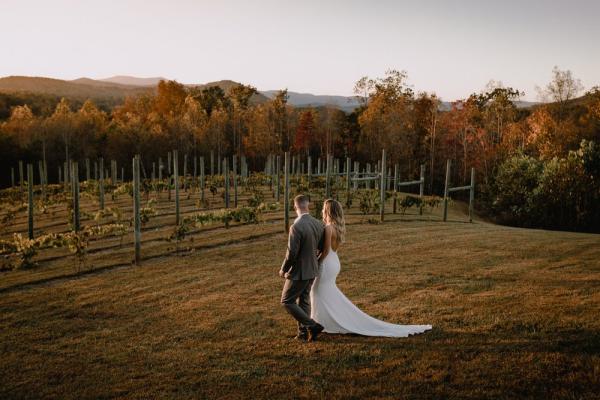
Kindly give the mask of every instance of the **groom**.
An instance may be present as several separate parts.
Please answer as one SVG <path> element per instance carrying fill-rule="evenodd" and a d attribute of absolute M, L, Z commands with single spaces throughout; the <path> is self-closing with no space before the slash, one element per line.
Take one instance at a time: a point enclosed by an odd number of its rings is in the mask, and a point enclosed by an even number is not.
<path fill-rule="evenodd" d="M 322 251 L 324 238 L 324 225 L 309 214 L 309 198 L 304 195 L 297 195 L 294 200 L 294 205 L 297 215 L 295 222 L 290 228 L 286 256 L 279 272 L 280 276 L 286 279 L 282 292 L 281 305 L 298 321 L 298 334 L 295 339 L 313 341 L 323 331 L 324 327 L 310 318 L 310 291 L 314 280 L 318 272 L 318 252 Z"/>

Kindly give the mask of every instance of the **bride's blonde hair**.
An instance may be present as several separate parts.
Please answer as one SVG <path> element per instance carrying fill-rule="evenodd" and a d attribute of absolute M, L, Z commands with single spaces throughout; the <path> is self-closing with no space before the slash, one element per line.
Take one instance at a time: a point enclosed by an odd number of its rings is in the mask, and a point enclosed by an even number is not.
<path fill-rule="evenodd" d="M 344 242 L 346 230 L 345 226 L 345 222 L 342 205 L 337 201 L 333 199 L 326 199 L 323 205 L 323 219 L 325 223 L 329 222 L 334 227 L 338 241 L 340 244 Z"/>

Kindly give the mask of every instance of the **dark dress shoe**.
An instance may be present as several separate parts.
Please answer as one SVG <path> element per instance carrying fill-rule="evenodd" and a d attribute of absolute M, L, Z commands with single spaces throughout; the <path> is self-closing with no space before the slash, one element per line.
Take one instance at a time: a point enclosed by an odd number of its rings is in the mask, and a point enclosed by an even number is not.
<path fill-rule="evenodd" d="M 308 328 L 308 341 L 315 341 L 320 333 L 324 330 L 323 326 L 317 323 L 317 324 Z"/>

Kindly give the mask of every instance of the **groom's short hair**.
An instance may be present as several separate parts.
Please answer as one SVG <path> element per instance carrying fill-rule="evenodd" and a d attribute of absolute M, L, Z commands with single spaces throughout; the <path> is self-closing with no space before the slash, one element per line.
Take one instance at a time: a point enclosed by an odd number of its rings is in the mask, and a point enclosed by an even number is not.
<path fill-rule="evenodd" d="M 297 195 L 294 199 L 294 203 L 301 207 L 302 208 L 308 208 L 309 202 L 309 197 L 305 195 L 301 194 L 302 195 Z"/>

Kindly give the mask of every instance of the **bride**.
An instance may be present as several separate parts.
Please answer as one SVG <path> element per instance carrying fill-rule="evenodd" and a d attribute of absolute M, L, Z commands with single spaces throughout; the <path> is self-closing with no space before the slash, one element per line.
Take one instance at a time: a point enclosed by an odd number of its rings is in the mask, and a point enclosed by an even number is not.
<path fill-rule="evenodd" d="M 351 302 L 336 286 L 336 278 L 341 269 L 337 251 L 344 240 L 345 230 L 345 223 L 341 204 L 335 200 L 329 199 L 324 202 L 323 209 L 323 220 L 325 224 L 325 240 L 324 249 L 319 258 L 320 268 L 311 290 L 310 296 L 312 308 L 311 318 L 323 326 L 325 332 L 346 334 L 350 333 L 368 336 L 403 337 L 424 332 L 431 329 L 432 325 L 396 325 L 373 318 L 362 311 Z"/>

